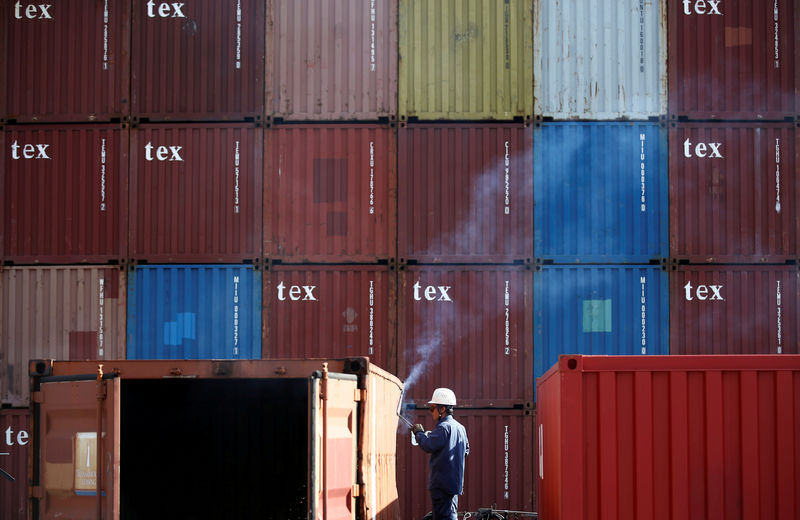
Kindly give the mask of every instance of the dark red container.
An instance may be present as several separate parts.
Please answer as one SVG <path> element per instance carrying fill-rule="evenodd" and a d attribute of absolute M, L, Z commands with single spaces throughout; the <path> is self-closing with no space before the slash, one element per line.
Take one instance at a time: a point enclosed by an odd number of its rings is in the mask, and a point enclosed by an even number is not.
<path fill-rule="evenodd" d="M 794 118 L 800 110 L 797 99 L 800 92 L 800 70 L 797 49 L 800 44 L 800 28 L 797 16 L 797 2 L 793 0 L 758 0 L 743 2 L 685 0 L 669 2 L 669 112 L 672 118 L 749 120 Z"/>
<path fill-rule="evenodd" d="M 185 0 L 179 3 L 148 0 L 133 0 L 132 33 L 132 115 L 140 120 L 159 121 L 198 121 L 202 120 L 231 121 L 261 121 L 264 112 L 265 2 L 257 0 Z"/>
<path fill-rule="evenodd" d="M 510 263 L 518 260 L 529 261 L 533 255 L 533 178 L 531 129 L 519 124 L 438 124 L 434 125 L 410 124 L 399 129 L 398 141 L 399 252 L 401 260 L 415 260 L 422 263 Z"/>
<path fill-rule="evenodd" d="M 396 271 L 386 266 L 371 265 L 318 266 L 273 266 L 265 276 L 264 309 L 263 325 L 265 330 L 264 358 L 304 358 L 367 356 L 376 364 L 396 374 Z"/>
<path fill-rule="evenodd" d="M 460 406 L 477 407 L 512 407 L 532 402 L 533 398 L 533 277 L 530 269 L 514 266 L 410 266 L 400 270 L 398 302 L 398 373 L 406 385 L 406 398 L 420 406 L 426 405 L 436 387 L 449 387 L 455 391 Z"/>
<path fill-rule="evenodd" d="M 797 266 L 677 266 L 670 274 L 670 354 L 800 354 L 800 273 Z"/>
<path fill-rule="evenodd" d="M 22 122 L 50 122 L 73 121 L 80 122 L 107 121 L 124 118 L 129 114 L 130 82 L 130 0 L 87 1 L 83 0 L 61 0 L 52 3 L 28 1 L 3 2 L 0 14 L 0 118 Z"/>
<path fill-rule="evenodd" d="M 800 356 L 562 356 L 557 365 L 537 381 L 537 429 L 541 445 L 538 467 L 538 516 L 549 520 L 590 518 L 600 520 L 665 519 L 731 519 L 796 520 L 800 514 Z"/>
<path fill-rule="evenodd" d="M 324 263 L 373 262 L 396 258 L 396 133 L 391 127 L 377 125 L 286 125 L 272 128 L 266 131 L 265 228 L 265 256 L 291 263 L 318 262 Z"/>
<path fill-rule="evenodd" d="M 116 125 L 83 125 L 79 126 L 14 126 L 0 133 L 0 143 L 4 149 L 3 168 L 0 173 L 4 204 L 0 213 L 0 259 L 18 264 L 49 263 L 94 263 L 119 262 L 126 254 L 128 159 L 128 130 Z"/>
<path fill-rule="evenodd" d="M 33 439 L 33 435 L 30 425 L 30 409 L 0 409 L 0 468 L 14 480 L 12 481 L 7 477 L 0 475 L 0 518 L 7 520 L 28 520 L 29 500 L 28 496 L 29 486 L 28 474 L 29 452 Z"/>
<path fill-rule="evenodd" d="M 262 215 L 263 130 L 247 123 L 233 124 L 217 124 L 209 125 L 192 124 L 182 125 L 141 125 L 131 131 L 131 173 L 130 254 L 133 259 L 151 262 L 227 262 L 258 261 L 261 255 Z"/>
<path fill-rule="evenodd" d="M 535 422 L 531 410 L 473 410 L 456 407 L 454 417 L 465 427 L 470 445 L 470 452 L 465 461 L 464 492 L 459 498 L 458 512 L 463 513 L 472 512 L 474 517 L 479 508 L 493 507 L 503 510 L 533 512 L 536 508 L 534 503 L 536 455 Z M 401 510 L 400 519 L 422 519 L 431 509 L 431 499 L 427 488 L 429 469 L 429 455 L 410 443 L 410 435 L 400 422 L 401 431 L 397 439 L 398 463 L 398 491 Z M 416 410 L 405 415 L 415 423 L 420 423 L 428 430 L 433 430 L 435 424 L 429 411 Z"/>
<path fill-rule="evenodd" d="M 725 123 L 672 123 L 669 133 L 670 193 L 670 254 L 673 258 L 698 263 L 779 263 L 800 257 L 800 180 L 797 174 L 797 155 L 800 150 L 800 133 L 793 123 Z"/>

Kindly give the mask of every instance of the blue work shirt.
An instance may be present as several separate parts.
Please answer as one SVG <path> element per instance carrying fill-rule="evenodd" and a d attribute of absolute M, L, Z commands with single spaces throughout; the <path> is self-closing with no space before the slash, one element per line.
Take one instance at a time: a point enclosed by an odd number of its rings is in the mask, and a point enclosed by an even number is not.
<path fill-rule="evenodd" d="M 431 454 L 428 486 L 429 490 L 437 489 L 453 495 L 461 494 L 463 490 L 463 482 L 465 457 L 469 452 L 469 445 L 465 428 L 450 415 L 446 415 L 439 420 L 434 430 L 429 432 L 418 432 L 414 435 L 420 447 L 426 452 Z"/>

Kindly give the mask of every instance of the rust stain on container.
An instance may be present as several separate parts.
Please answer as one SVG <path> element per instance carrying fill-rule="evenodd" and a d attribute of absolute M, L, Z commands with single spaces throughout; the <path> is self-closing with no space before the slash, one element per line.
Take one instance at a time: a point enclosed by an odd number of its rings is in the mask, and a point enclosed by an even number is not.
<path fill-rule="evenodd" d="M 800 354 L 800 273 L 797 266 L 690 266 L 679 266 L 670 273 L 670 354 Z"/>
<path fill-rule="evenodd" d="M 669 136 L 670 190 L 670 257 L 697 263 L 740 263 L 783 262 L 800 257 L 800 186 L 797 173 L 797 154 L 800 149 L 800 133 L 792 123 L 739 123 L 722 125 L 718 123 L 672 123 Z"/>
<path fill-rule="evenodd" d="M 4 2 L 1 10 L 0 53 L 0 117 L 21 122 L 78 122 L 107 121 L 124 118 L 129 114 L 130 78 L 130 0 L 104 1 L 63 0 L 55 3 Z"/>
<path fill-rule="evenodd" d="M 742 3 L 736 2 L 685 1 L 669 2 L 669 42 L 668 46 L 669 80 L 669 112 L 672 118 L 750 120 L 794 118 L 800 110 L 797 100 L 800 93 L 800 67 L 796 50 L 800 42 L 796 3 L 792 0 L 758 1 Z"/>
<path fill-rule="evenodd" d="M 465 427 L 470 445 L 470 452 L 465 461 L 464 492 L 459 498 L 458 512 L 465 513 L 492 506 L 504 510 L 533 512 L 535 508 L 534 500 L 536 447 L 534 418 L 530 410 L 477 410 L 463 409 L 457 406 L 453 417 Z M 403 432 L 397 437 L 398 451 L 398 484 L 401 508 L 401 518 L 422 519 L 431 509 L 430 495 L 427 488 L 429 468 L 429 455 L 424 453 L 421 449 L 410 444 L 410 434 Z M 435 427 L 430 411 L 417 410 L 406 414 L 415 423 L 421 423 L 428 431 Z"/>
<path fill-rule="evenodd" d="M 267 36 L 268 45 L 266 91 L 267 109 L 275 119 L 296 120 L 376 120 L 380 118 L 395 119 L 397 111 L 397 2 L 384 0 L 349 0 L 333 2 L 325 0 L 270 0 L 268 7 Z"/>
<path fill-rule="evenodd" d="M 558 519 L 588 518 L 624 520 L 646 518 L 756 518 L 788 520 L 800 517 L 800 458 L 796 457 L 800 439 L 800 356 L 562 356 L 557 364 L 537 382 L 537 431 L 541 445 L 537 467 L 539 493 L 537 511 L 541 518 Z"/>
<path fill-rule="evenodd" d="M 226 262 L 257 261 L 261 255 L 262 213 L 263 130 L 250 124 L 216 124 L 210 125 L 191 124 L 183 125 L 142 125 L 132 130 L 130 240 L 130 255 L 137 260 L 142 259 L 152 262 Z"/>
<path fill-rule="evenodd" d="M 180 3 L 133 0 L 132 33 L 132 115 L 142 120 L 156 121 L 245 120 L 261 121 L 264 112 L 265 6 L 262 0 L 186 0 Z"/>
<path fill-rule="evenodd" d="M 266 276 L 264 301 L 265 358 L 298 358 L 367 356 L 374 362 L 392 372 L 396 372 L 396 271 L 386 266 L 273 266 Z"/>
<path fill-rule="evenodd" d="M 0 337 L 5 352 L 0 361 L 0 401 L 4 405 L 29 406 L 28 360 L 40 358 L 65 359 L 125 359 L 126 301 L 126 273 L 117 268 L 64 266 L 66 267 L 6 267 L 0 270 Z"/>
<path fill-rule="evenodd" d="M 7 476 L 0 475 L 0 518 L 7 520 L 27 520 L 29 511 L 28 482 L 29 473 L 28 465 L 31 443 L 33 439 L 30 423 L 30 409 L 0 409 L 0 468 Z M 13 478 L 12 482 L 8 477 Z"/>
<path fill-rule="evenodd" d="M 531 261 L 533 254 L 533 149 L 531 129 L 519 124 L 438 124 L 434 125 L 410 124 L 399 130 L 398 142 L 399 255 L 401 259 L 429 263 L 509 263 L 520 260 Z"/>
<path fill-rule="evenodd" d="M 267 129 L 265 147 L 267 164 L 264 196 L 265 204 L 265 253 L 267 257 L 293 263 L 316 262 L 326 263 L 373 262 L 395 258 L 396 252 L 396 157 L 395 131 L 387 126 L 371 125 L 347 125 L 325 126 L 292 125 Z"/>
<path fill-rule="evenodd" d="M 532 272 L 524 267 L 500 266 L 410 266 L 400 271 L 398 301 L 398 375 L 405 379 L 407 398 L 421 406 L 427 403 L 434 388 L 444 386 L 454 390 L 461 406 L 478 407 L 510 407 L 533 400 L 533 323 Z"/>
<path fill-rule="evenodd" d="M 6 202 L 0 212 L 0 258 L 19 264 L 44 263 L 99 263 L 119 261 L 126 255 L 128 160 L 128 130 L 112 125 L 52 126 L 15 126 L 0 133 L 0 143 L 4 147 L 3 168 L 0 172 Z"/>

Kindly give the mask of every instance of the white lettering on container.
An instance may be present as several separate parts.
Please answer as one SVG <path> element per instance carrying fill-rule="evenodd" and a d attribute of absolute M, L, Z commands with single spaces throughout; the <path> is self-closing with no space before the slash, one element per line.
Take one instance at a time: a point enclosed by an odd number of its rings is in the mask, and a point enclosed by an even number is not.
<path fill-rule="evenodd" d="M 293 301 L 303 300 L 304 301 L 318 301 L 314 293 L 316 286 L 300 286 L 294 285 L 289 287 L 288 294 L 289 299 Z M 282 280 L 277 287 L 279 301 L 285 301 L 287 297 L 284 293 L 286 287 Z"/>
<path fill-rule="evenodd" d="M 722 143 L 697 143 L 694 147 L 694 156 L 701 158 L 709 157 L 710 158 L 722 158 L 724 157 L 719 149 Z M 683 142 L 684 150 L 684 155 L 687 159 L 693 157 L 691 148 L 692 142 L 688 138 Z"/>
<path fill-rule="evenodd" d="M 235 66 L 236 70 L 241 69 L 241 48 L 242 30 L 241 25 L 242 15 L 241 4 L 241 0 L 237 0 L 236 13 L 236 31 L 235 54 Z"/>
<path fill-rule="evenodd" d="M 504 172 L 504 183 L 505 189 L 504 196 L 504 214 L 509 215 L 511 210 L 510 205 L 510 193 L 511 189 L 510 184 L 510 145 L 509 141 L 505 141 Z"/>
<path fill-rule="evenodd" d="M 104 355 L 104 288 L 105 280 L 102 278 L 99 279 L 99 304 L 98 327 L 98 356 L 102 358 Z"/>
<path fill-rule="evenodd" d="M 640 212 L 646 212 L 646 170 L 645 161 L 646 157 L 645 148 L 646 134 L 642 133 L 640 136 L 640 188 L 641 192 L 640 201 Z"/>
<path fill-rule="evenodd" d="M 19 145 L 16 139 L 11 145 L 12 160 L 27 159 L 51 159 L 47 153 L 47 148 L 51 145 L 47 144 L 27 144 Z"/>
<path fill-rule="evenodd" d="M 780 173 L 780 139 L 776 138 L 775 142 L 776 148 L 775 156 L 776 164 L 775 185 L 776 193 L 776 197 L 775 212 L 780 213 L 781 209 L 780 190 L 781 192 L 780 180 L 781 182 Z"/>
<path fill-rule="evenodd" d="M 239 141 L 235 141 L 234 158 L 234 214 L 238 214 L 240 211 L 240 153 L 239 149 L 240 143 Z"/>
<path fill-rule="evenodd" d="M 147 16 L 153 18 L 158 16 L 164 18 L 168 17 L 177 18 L 179 17 L 186 18 L 182 11 L 182 7 L 186 4 L 182 3 L 174 3 L 176 2 L 169 3 L 165 2 L 158 5 L 158 8 L 156 12 L 154 0 L 148 0 L 147 4 Z"/>
<path fill-rule="evenodd" d="M 506 280 L 505 282 L 504 303 L 505 327 L 505 337 L 504 346 L 505 344 L 504 353 L 506 355 L 510 355 L 511 350 L 510 343 L 510 281 Z"/>
<path fill-rule="evenodd" d="M 102 70 L 108 70 L 108 23 L 109 19 L 108 0 L 105 0 L 104 4 L 103 19 L 103 57 Z"/>
<path fill-rule="evenodd" d="M 372 355 L 374 354 L 374 281 L 370 279 L 369 294 L 369 354 Z"/>
<path fill-rule="evenodd" d="M 374 178 L 374 168 L 375 164 L 374 149 L 374 141 L 370 141 L 369 148 L 369 154 L 370 180 L 369 185 L 370 189 L 369 200 L 369 214 L 374 216 L 375 212 L 375 201 Z"/>
<path fill-rule="evenodd" d="M 145 146 L 145 156 L 146 160 L 151 161 L 155 160 L 162 161 L 168 160 L 169 161 L 184 161 L 180 154 L 180 150 L 184 147 L 180 146 L 155 146 L 149 141 Z M 153 155 L 153 151 L 155 148 L 155 158 Z"/>
<path fill-rule="evenodd" d="M 779 50 L 779 15 L 778 0 L 774 0 L 774 68 L 777 69 L 780 67 Z"/>
<path fill-rule="evenodd" d="M 14 4 L 15 12 L 15 19 L 22 19 L 24 13 L 24 17 L 28 19 L 53 19 L 53 17 L 50 13 L 51 4 L 28 4 L 24 6 L 24 12 L 21 12 L 22 5 L 20 1 L 18 1 Z"/>
<path fill-rule="evenodd" d="M 720 0 L 681 0 L 683 5 L 683 11 L 685 15 L 697 14 L 704 15 L 722 15 L 719 9 Z"/>
<path fill-rule="evenodd" d="M 696 297 L 697 299 L 702 301 L 707 300 L 712 300 L 724 301 L 724 298 L 721 293 L 723 286 L 721 285 L 698 285 L 694 292 L 691 282 L 689 282 L 684 286 L 685 294 L 685 299 L 688 301 L 692 301 Z M 711 295 L 709 295 L 709 288 L 711 291 Z"/>
<path fill-rule="evenodd" d="M 777 314 L 777 353 L 782 355 L 782 308 L 781 287 L 781 283 L 778 279 L 777 284 L 776 292 Z"/>
<path fill-rule="evenodd" d="M 505 424 L 504 441 L 504 499 L 510 499 L 509 482 L 509 426 Z"/>
<path fill-rule="evenodd" d="M 234 274 L 233 279 L 233 355 L 237 357 L 239 353 L 238 349 L 239 337 L 239 290 L 240 276 Z"/>
<path fill-rule="evenodd" d="M 641 319 L 641 354 L 646 355 L 647 339 L 646 316 L 647 311 L 646 302 L 646 277 L 640 277 L 641 291 L 640 303 Z"/>
<path fill-rule="evenodd" d="M 645 26 L 645 0 L 639 0 L 639 23 L 640 27 L 639 32 L 639 64 L 640 72 L 644 72 L 645 54 L 644 36 Z"/>
<path fill-rule="evenodd" d="M 426 286 L 424 289 L 424 298 L 428 301 L 442 301 L 451 302 L 453 301 L 448 293 L 452 286 Z M 420 294 L 422 287 L 418 280 L 413 286 L 414 292 L 414 299 L 418 301 L 422 301 L 422 295 Z"/>
<path fill-rule="evenodd" d="M 16 436 L 16 445 L 24 445 L 28 444 L 28 440 L 29 436 L 28 432 L 24 430 L 20 430 Z M 15 441 L 13 428 L 9 426 L 5 432 L 5 442 L 7 446 L 15 446 L 14 439 Z"/>
<path fill-rule="evenodd" d="M 370 72 L 376 72 L 376 7 L 375 9 L 376 1 L 374 0 L 370 0 L 370 49 L 369 68 Z"/>
<path fill-rule="evenodd" d="M 101 164 L 100 171 L 101 175 L 100 184 L 100 211 L 106 211 L 106 145 L 106 140 L 104 137 L 101 141 L 101 154 L 100 160 Z"/>

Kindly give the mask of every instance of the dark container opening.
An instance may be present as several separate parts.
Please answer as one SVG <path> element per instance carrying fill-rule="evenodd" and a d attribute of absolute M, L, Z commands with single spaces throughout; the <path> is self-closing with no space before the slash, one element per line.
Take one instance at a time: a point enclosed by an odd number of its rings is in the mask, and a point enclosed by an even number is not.
<path fill-rule="evenodd" d="M 308 439 L 308 381 L 304 379 L 169 379 L 165 380 L 122 380 L 120 458 L 121 518 L 125 520 L 163 518 L 303 518 L 307 517 Z"/>

